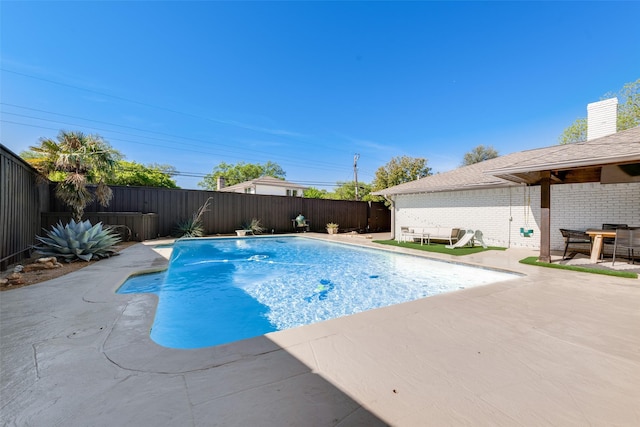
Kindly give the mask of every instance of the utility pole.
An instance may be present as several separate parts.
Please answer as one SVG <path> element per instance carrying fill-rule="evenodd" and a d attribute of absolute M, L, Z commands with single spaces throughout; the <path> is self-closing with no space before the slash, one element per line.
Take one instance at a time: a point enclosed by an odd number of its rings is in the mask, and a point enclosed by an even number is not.
<path fill-rule="evenodd" d="M 358 179 L 357 174 L 357 162 L 360 156 L 357 152 L 355 155 L 354 153 L 354 162 L 353 166 L 354 170 L 355 193 L 355 200 L 358 201 L 359 199 Z"/>

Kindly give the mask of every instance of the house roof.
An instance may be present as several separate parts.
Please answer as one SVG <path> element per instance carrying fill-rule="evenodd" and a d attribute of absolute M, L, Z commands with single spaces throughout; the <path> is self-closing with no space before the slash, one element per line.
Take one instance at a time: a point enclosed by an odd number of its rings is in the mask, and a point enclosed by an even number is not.
<path fill-rule="evenodd" d="M 217 191 L 226 192 L 233 192 L 236 190 L 241 190 L 248 187 L 252 187 L 254 188 L 258 185 L 264 185 L 280 187 L 284 188 L 301 189 L 306 189 L 307 187 L 297 184 L 280 179 L 269 176 L 261 176 L 261 177 L 251 180 L 225 187 Z"/>
<path fill-rule="evenodd" d="M 429 176 L 371 193 L 377 195 L 387 195 L 421 193 L 438 192 L 501 186 L 508 186 L 517 184 L 484 173 L 484 171 L 491 167 L 495 168 L 511 164 L 510 160 L 515 154 L 498 157 L 471 165 L 458 168 L 450 171 Z"/>
<path fill-rule="evenodd" d="M 450 191 L 511 186 L 517 183 L 535 184 L 539 182 L 541 171 L 555 171 L 553 183 L 567 182 L 571 179 L 578 180 L 591 180 L 597 175 L 599 180 L 601 166 L 640 162 L 640 126 L 622 132 L 584 142 L 540 148 L 513 153 L 443 173 L 433 175 L 375 192 L 374 195 L 408 194 Z M 590 176 L 577 177 L 567 172 L 575 169 L 590 170 Z"/>
<path fill-rule="evenodd" d="M 530 177 L 536 177 L 536 172 L 547 171 L 567 171 L 582 168 L 594 168 L 609 165 L 617 165 L 629 163 L 635 163 L 640 161 L 640 126 L 631 129 L 591 140 L 577 143 L 553 146 L 537 150 L 540 152 L 525 159 L 519 160 L 510 165 L 487 170 L 486 173 L 499 177 L 530 183 Z"/>

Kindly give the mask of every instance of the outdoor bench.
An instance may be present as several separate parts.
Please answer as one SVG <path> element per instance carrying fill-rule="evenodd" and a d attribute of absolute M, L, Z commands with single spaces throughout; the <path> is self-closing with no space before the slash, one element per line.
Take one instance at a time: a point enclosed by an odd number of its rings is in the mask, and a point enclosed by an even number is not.
<path fill-rule="evenodd" d="M 422 245 L 426 239 L 428 245 L 431 240 L 446 241 L 451 245 L 458 240 L 459 236 L 460 228 L 446 227 L 401 227 L 401 231 L 398 242 L 403 241 L 419 239 Z"/>

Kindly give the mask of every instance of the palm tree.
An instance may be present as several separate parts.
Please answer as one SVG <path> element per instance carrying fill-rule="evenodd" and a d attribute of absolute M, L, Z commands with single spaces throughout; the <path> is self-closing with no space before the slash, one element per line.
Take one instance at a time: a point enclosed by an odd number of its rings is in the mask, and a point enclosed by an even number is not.
<path fill-rule="evenodd" d="M 60 131 L 57 137 L 57 142 L 47 138 L 41 138 L 39 146 L 31 147 L 33 155 L 28 161 L 43 175 L 59 181 L 55 190 L 56 197 L 71 208 L 75 221 L 81 221 L 85 207 L 96 199 L 103 207 L 107 207 L 113 195 L 111 190 L 105 183 L 105 179 L 113 170 L 116 163 L 122 156 L 98 135 L 86 135 L 82 132 L 72 131 Z M 86 184 L 97 184 L 94 194 L 89 191 Z"/>

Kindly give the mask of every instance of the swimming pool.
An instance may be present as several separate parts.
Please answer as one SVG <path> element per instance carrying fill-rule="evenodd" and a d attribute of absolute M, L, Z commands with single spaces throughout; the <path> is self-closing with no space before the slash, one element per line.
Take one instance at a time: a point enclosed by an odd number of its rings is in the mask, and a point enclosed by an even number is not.
<path fill-rule="evenodd" d="M 155 293 L 160 297 L 150 337 L 158 344 L 173 348 L 197 348 L 218 345 L 360 312 L 456 290 L 516 278 L 516 274 L 427 259 L 420 257 L 300 237 L 266 237 L 261 238 L 181 240 L 175 243 L 167 271 L 149 275 L 135 276 L 127 280 L 117 293 Z"/>

